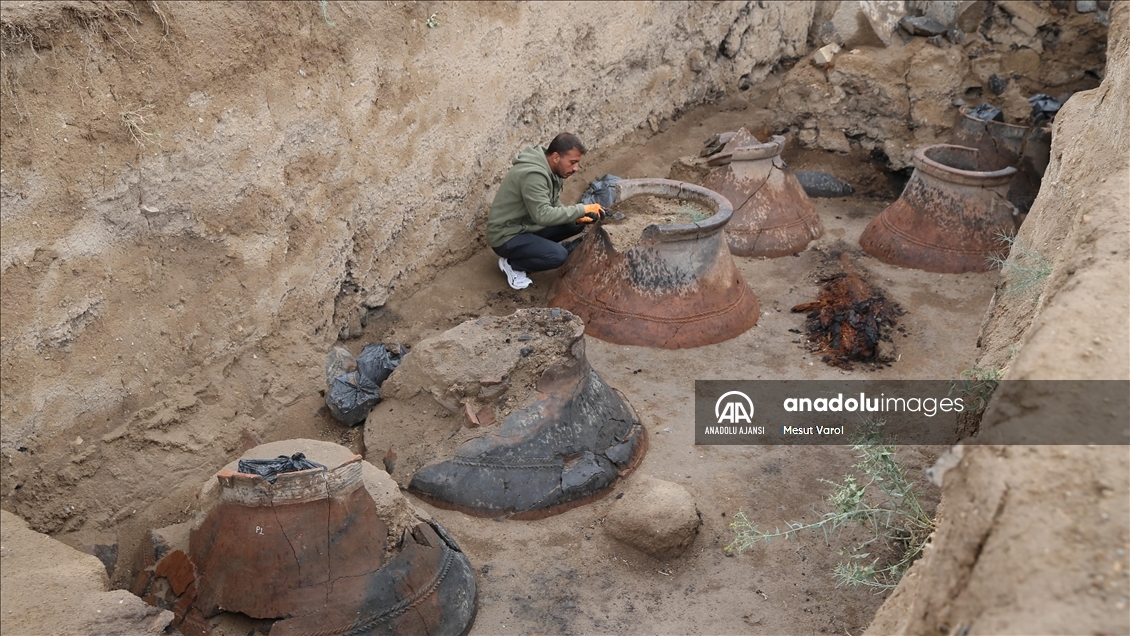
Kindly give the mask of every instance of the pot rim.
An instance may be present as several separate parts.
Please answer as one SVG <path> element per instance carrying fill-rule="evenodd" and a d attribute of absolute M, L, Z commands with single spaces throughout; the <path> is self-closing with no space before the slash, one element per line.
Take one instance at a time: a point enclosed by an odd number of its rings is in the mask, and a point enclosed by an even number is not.
<path fill-rule="evenodd" d="M 956 168 L 939 162 L 928 157 L 925 152 L 936 149 L 956 149 L 960 151 L 971 153 L 976 156 L 980 154 L 977 148 L 952 144 L 935 144 L 920 147 L 914 151 L 914 164 L 916 170 L 944 181 L 961 185 L 988 187 L 1008 184 L 1017 172 L 1017 168 L 1009 166 L 996 171 L 973 171 Z"/>
<path fill-rule="evenodd" d="M 720 232 L 732 217 L 733 209 L 731 202 L 719 193 L 694 184 L 669 179 L 649 178 L 621 179 L 615 183 L 615 201 L 619 202 L 635 196 L 648 195 L 694 201 L 714 209 L 714 214 L 707 219 L 691 223 L 667 225 L 651 224 L 644 229 L 642 237 L 664 242 L 671 242 L 703 238 Z"/>

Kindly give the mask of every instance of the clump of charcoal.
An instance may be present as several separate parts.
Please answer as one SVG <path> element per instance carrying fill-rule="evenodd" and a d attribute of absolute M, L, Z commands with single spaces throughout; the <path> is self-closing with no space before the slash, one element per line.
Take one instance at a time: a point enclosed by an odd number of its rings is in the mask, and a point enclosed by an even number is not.
<path fill-rule="evenodd" d="M 797 305 L 792 308 L 793 312 L 807 314 L 805 326 L 808 348 L 821 356 L 825 363 L 847 370 L 853 369 L 855 363 L 890 364 L 899 358 L 891 337 L 897 317 L 903 313 L 897 304 L 887 299 L 880 289 L 874 286 L 845 258 L 841 258 L 838 270 L 823 274 L 818 280 L 820 290 L 815 301 Z"/>

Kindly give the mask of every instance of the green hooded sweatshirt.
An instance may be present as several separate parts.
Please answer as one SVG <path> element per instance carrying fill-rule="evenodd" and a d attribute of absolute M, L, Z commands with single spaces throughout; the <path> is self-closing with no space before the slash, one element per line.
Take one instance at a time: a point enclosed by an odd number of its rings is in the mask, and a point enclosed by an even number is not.
<path fill-rule="evenodd" d="M 518 234 L 536 232 L 548 226 L 561 225 L 573 222 L 584 214 L 583 204 L 562 206 L 559 197 L 564 181 L 550 170 L 545 154 L 545 146 L 526 147 L 513 160 L 513 166 L 505 177 L 493 201 L 488 217 L 486 237 L 490 247 L 498 247 Z"/>

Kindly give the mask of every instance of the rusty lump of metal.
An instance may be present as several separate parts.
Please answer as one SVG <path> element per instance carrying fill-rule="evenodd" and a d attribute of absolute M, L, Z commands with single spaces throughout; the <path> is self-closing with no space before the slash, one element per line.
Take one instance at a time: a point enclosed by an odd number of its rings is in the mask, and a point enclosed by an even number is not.
<path fill-rule="evenodd" d="M 550 290 L 550 306 L 566 308 L 583 319 L 586 334 L 609 342 L 672 349 L 695 347 L 725 341 L 750 329 L 759 319 L 759 305 L 756 297 L 739 272 L 727 246 L 723 229 L 732 218 L 731 203 L 720 194 L 692 184 L 664 179 L 624 179 L 616 183 L 616 202 L 641 194 L 694 202 L 710 209 L 714 214 L 702 220 L 672 225 L 647 225 L 637 243 L 620 253 L 600 223 L 586 230 L 587 235 L 570 256 Z"/>
<path fill-rule="evenodd" d="M 1015 233 L 1019 218 L 1018 211 L 1006 198 L 1013 177 L 1017 171 L 1012 166 L 985 172 L 978 149 L 951 145 L 933 145 L 920 148 L 914 154 L 914 171 L 899 199 L 873 219 L 861 236 L 860 243 L 865 252 L 884 262 L 905 267 L 940 273 L 982 272 L 992 268 L 991 259 L 1007 254 L 1007 239 Z"/>
<path fill-rule="evenodd" d="M 313 440 L 290 440 L 256 447 L 243 457 L 265 458 L 301 447 L 311 459 L 330 466 L 279 474 L 273 484 L 262 476 L 234 472 L 229 464 L 200 493 L 201 508 L 190 522 L 152 531 L 144 565 L 132 590 L 152 604 L 173 610 L 175 626 L 186 636 L 209 636 L 223 620 L 220 613 L 237 612 L 256 619 L 280 619 L 269 628 L 272 635 L 401 633 L 460 634 L 468 630 L 475 613 L 476 584 L 471 566 L 453 539 L 437 523 L 421 520 L 387 477 L 342 446 Z"/>
<path fill-rule="evenodd" d="M 1031 207 L 1038 193 L 1043 175 L 1050 160 L 1051 131 L 1049 127 L 1043 125 L 1029 126 L 1019 126 L 991 120 L 987 121 L 972 116 L 967 109 L 961 109 L 950 138 L 954 144 L 978 149 L 981 170 L 996 170 L 1011 166 L 1018 169 L 1008 191 L 1007 198 L 1022 212 L 1027 212 Z"/>
<path fill-rule="evenodd" d="M 726 227 L 727 240 L 731 253 L 737 256 L 777 257 L 790 255 L 804 250 L 810 242 L 823 235 L 823 226 L 812 203 L 792 171 L 780 157 L 785 145 L 785 137 L 775 135 L 769 142 L 761 143 L 742 127 L 734 134 L 720 151 L 710 156 L 708 164 L 715 167 L 703 178 L 703 186 L 719 193 L 728 199 L 734 207 L 733 217 Z"/>

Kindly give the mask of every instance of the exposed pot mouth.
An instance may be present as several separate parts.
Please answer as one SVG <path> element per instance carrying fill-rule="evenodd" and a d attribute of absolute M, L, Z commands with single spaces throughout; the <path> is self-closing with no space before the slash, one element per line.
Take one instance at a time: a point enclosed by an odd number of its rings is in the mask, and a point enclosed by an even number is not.
<path fill-rule="evenodd" d="M 749 145 L 739 147 L 734 150 L 731 156 L 731 162 L 742 161 L 749 161 L 769 159 L 780 155 L 784 148 L 786 139 L 782 136 L 776 135 L 771 138 L 768 142 Z"/>
<path fill-rule="evenodd" d="M 703 238 L 720 232 L 732 217 L 733 209 L 729 200 L 717 193 L 693 184 L 667 179 L 622 179 L 615 184 L 615 201 L 619 202 L 634 196 L 647 195 L 690 201 L 703 205 L 714 211 L 713 215 L 703 220 L 690 223 L 667 225 L 648 225 L 640 237 L 645 242 L 675 242 Z"/>
<path fill-rule="evenodd" d="M 1032 127 L 1028 127 L 991 120 L 987 121 L 970 115 L 967 108 L 962 108 L 960 111 L 962 116 L 970 120 L 986 126 L 991 132 L 995 136 L 1003 138 L 1012 138 L 1021 139 L 1025 138 Z"/>
<path fill-rule="evenodd" d="M 914 162 L 916 170 L 946 182 L 962 185 L 982 187 L 1007 185 L 1018 170 L 1012 166 L 992 171 L 982 171 L 977 169 L 980 164 L 980 153 L 978 149 L 963 146 L 944 144 L 919 147 L 914 154 Z"/>

